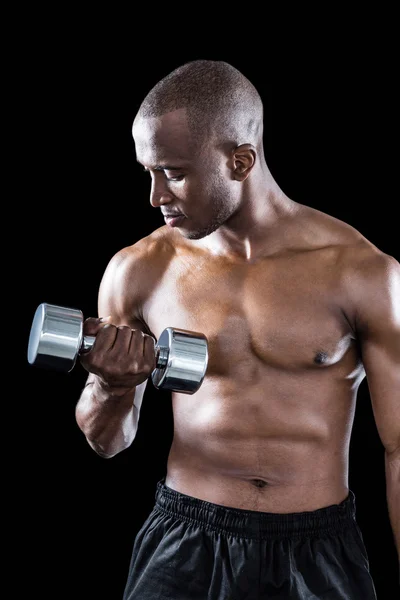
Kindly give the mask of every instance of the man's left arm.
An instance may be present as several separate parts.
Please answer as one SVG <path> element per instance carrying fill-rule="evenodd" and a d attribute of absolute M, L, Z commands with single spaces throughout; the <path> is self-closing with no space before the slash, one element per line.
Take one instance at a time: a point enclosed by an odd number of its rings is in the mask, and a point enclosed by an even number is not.
<path fill-rule="evenodd" d="M 363 263 L 363 268 L 356 274 L 353 283 L 356 328 L 369 390 L 374 417 L 379 435 L 385 450 L 385 465 L 386 491 L 389 516 L 399 560 L 400 560 L 400 263 L 392 257 L 383 253 L 376 253 Z"/>

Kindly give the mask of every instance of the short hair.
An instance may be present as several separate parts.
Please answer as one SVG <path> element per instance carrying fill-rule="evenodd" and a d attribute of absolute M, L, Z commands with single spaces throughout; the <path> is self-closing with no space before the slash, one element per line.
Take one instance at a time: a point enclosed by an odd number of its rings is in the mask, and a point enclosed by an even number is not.
<path fill-rule="evenodd" d="M 224 61 L 206 60 L 195 60 L 186 63 L 175 69 L 158 82 L 149 92 L 141 103 L 138 112 L 138 117 L 158 117 L 166 113 L 182 108 L 187 109 L 188 126 L 194 140 L 201 143 L 211 136 L 216 136 L 221 143 L 231 143 L 235 145 L 246 143 L 259 144 L 262 139 L 263 127 L 263 105 L 260 95 L 254 85 L 236 68 Z"/>

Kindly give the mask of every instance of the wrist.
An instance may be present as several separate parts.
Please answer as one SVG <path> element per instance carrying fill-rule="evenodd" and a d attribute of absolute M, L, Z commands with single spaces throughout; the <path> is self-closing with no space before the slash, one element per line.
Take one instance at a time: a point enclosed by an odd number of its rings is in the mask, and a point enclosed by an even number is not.
<path fill-rule="evenodd" d="M 136 388 L 115 385 L 111 385 L 110 383 L 106 382 L 97 375 L 94 383 L 93 392 L 96 397 L 100 400 L 107 400 L 113 398 L 121 398 L 129 393 L 133 393 Z"/>

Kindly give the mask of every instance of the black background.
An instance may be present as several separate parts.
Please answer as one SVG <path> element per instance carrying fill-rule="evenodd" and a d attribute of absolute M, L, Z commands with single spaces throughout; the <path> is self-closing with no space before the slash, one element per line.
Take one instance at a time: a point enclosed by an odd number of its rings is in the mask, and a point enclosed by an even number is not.
<path fill-rule="evenodd" d="M 326 41 L 323 29 L 312 43 L 306 38 L 288 46 L 288 31 L 271 45 L 261 35 L 253 42 L 242 33 L 203 30 L 201 36 L 185 35 L 171 27 L 155 32 L 150 21 L 108 22 L 104 11 L 100 24 L 74 16 L 24 15 L 7 56 L 11 59 L 12 139 L 10 146 L 12 189 L 8 194 L 9 209 L 16 212 L 7 233 L 16 235 L 8 250 L 14 266 L 8 288 L 18 307 L 18 316 L 6 311 L 5 318 L 19 329 L 17 350 L 13 356 L 13 416 L 3 427 L 12 438 L 6 454 L 12 458 L 9 499 L 16 516 L 11 519 L 13 538 L 10 554 L 16 567 L 13 597 L 68 598 L 91 600 L 121 600 L 134 537 L 152 507 L 156 483 L 164 474 L 172 431 L 170 394 L 148 386 L 142 408 L 138 434 L 131 448 L 109 460 L 101 459 L 90 449 L 75 422 L 74 409 L 87 374 L 79 364 L 69 375 L 40 370 L 27 364 L 26 351 L 31 322 L 38 303 L 45 302 L 80 308 L 86 317 L 97 315 L 97 288 L 106 263 L 119 248 L 132 243 L 165 223 L 148 202 L 148 180 L 136 163 L 131 133 L 132 121 L 142 98 L 159 79 L 183 62 L 197 58 L 222 59 L 232 63 L 256 85 L 265 103 L 265 146 L 267 162 L 277 182 L 290 197 L 350 223 L 383 251 L 399 258 L 398 226 L 393 215 L 397 202 L 394 157 L 391 147 L 396 103 L 392 54 L 389 39 L 383 45 L 367 34 L 356 39 L 345 29 Z M 358 521 L 362 530 L 379 599 L 389 600 L 397 582 L 396 555 L 387 511 L 383 451 L 373 417 L 366 379 L 360 387 L 351 443 L 349 487 L 356 493 Z"/>

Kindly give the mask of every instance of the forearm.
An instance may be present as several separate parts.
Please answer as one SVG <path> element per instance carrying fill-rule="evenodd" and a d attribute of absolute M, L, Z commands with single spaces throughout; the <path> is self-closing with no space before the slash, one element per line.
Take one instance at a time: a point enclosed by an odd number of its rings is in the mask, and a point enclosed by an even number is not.
<path fill-rule="evenodd" d="M 102 457 L 109 458 L 130 446 L 137 432 L 139 414 L 134 402 L 136 388 L 125 390 L 114 390 L 106 389 L 100 385 L 99 381 L 96 377 L 95 380 L 87 384 L 83 390 L 76 407 L 76 422 L 84 434 L 90 446 Z"/>
<path fill-rule="evenodd" d="M 399 560 L 400 562 L 400 448 L 396 451 L 391 453 L 385 452 L 385 459 L 386 489 L 389 516 Z"/>

